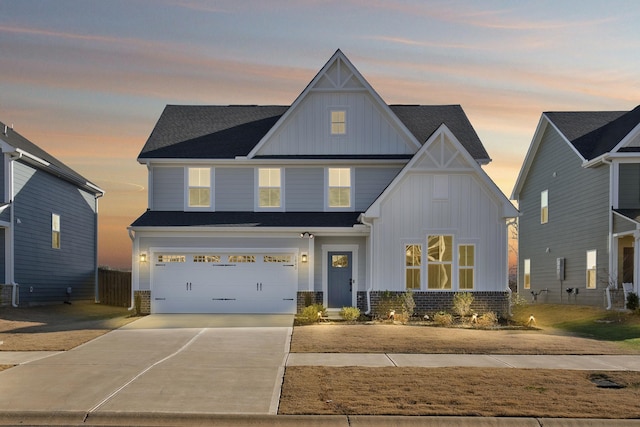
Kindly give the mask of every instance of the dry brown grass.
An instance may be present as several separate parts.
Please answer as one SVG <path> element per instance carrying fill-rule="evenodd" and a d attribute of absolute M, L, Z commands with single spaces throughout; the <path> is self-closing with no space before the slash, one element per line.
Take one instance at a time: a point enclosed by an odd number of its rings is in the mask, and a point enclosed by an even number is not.
<path fill-rule="evenodd" d="M 0 351 L 63 351 L 68 350 L 135 320 L 126 308 L 106 306 L 89 302 L 75 302 L 71 305 L 63 304 L 23 308 L 4 307 L 0 309 Z"/>
<path fill-rule="evenodd" d="M 485 330 L 378 324 L 345 325 L 337 324 L 317 324 L 294 328 L 290 352 L 365 353 L 439 353 L 484 354 L 638 354 L 639 350 L 628 348 L 616 343 L 563 335 L 554 330 Z"/>
<path fill-rule="evenodd" d="M 473 416 L 515 416 L 598 418 L 640 418 L 640 372 L 594 372 L 559 370 L 540 370 L 485 368 L 370 368 L 288 367 L 285 374 L 279 409 L 280 414 L 418 415 Z M 589 379 L 594 375 L 603 375 L 627 388 L 619 389 L 598 389 Z"/>

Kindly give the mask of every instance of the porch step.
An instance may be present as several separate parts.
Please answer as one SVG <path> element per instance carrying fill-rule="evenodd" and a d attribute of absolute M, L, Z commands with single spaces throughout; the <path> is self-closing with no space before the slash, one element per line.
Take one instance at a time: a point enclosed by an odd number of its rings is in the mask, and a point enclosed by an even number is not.
<path fill-rule="evenodd" d="M 339 313 L 340 313 L 340 309 L 327 309 L 326 311 L 327 317 L 326 315 L 325 319 L 330 320 L 342 320 L 342 318 Z"/>

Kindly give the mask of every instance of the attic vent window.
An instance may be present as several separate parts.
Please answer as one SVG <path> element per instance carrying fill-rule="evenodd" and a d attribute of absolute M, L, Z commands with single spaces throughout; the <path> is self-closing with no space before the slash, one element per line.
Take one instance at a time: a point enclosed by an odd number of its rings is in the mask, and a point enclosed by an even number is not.
<path fill-rule="evenodd" d="M 346 135 L 346 110 L 332 110 L 331 113 L 331 135 Z"/>

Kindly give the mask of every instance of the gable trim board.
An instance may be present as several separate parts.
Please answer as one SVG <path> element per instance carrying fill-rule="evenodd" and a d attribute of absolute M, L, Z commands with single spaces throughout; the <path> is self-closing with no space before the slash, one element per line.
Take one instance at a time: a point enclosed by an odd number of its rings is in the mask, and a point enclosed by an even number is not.
<path fill-rule="evenodd" d="M 287 247 L 309 261 L 298 264 L 297 307 L 301 306 L 302 295 L 314 298 L 316 302 L 329 304 L 331 279 L 344 276 L 328 266 L 328 254 L 341 251 L 352 255 L 351 304 L 370 312 L 370 291 L 404 292 L 402 241 L 426 241 L 428 232 L 446 230 L 456 237 L 456 244 L 473 244 L 480 254 L 474 272 L 474 292 L 487 298 L 485 303 L 502 311 L 507 293 L 506 252 L 506 219 L 517 215 L 517 211 L 480 167 L 491 160 L 460 106 L 387 105 L 339 49 L 321 69 L 290 106 L 167 106 L 137 159 L 149 169 L 149 210 L 132 224 L 134 290 L 144 297 L 153 288 L 149 265 L 137 261 L 137 254 L 149 251 L 151 247 L 198 248 L 205 251 L 209 248 L 256 248 L 257 253 Z M 229 173 L 239 179 L 233 185 L 212 187 L 213 193 L 223 200 L 250 196 L 251 203 L 219 203 L 205 211 L 187 211 L 182 203 L 167 201 L 168 197 L 184 198 L 185 184 L 179 192 L 171 178 L 190 165 L 204 165 L 218 171 L 227 168 L 245 168 L 245 172 Z M 416 186 L 408 198 L 425 204 L 408 206 L 404 213 L 422 218 L 402 235 L 385 240 L 378 237 L 395 221 L 405 225 L 409 222 L 384 212 L 389 199 L 406 190 L 404 182 L 419 177 L 434 181 L 429 189 Z M 279 211 L 258 209 L 255 200 L 258 187 L 254 171 L 260 167 L 281 167 L 281 205 Z M 327 168 L 351 168 L 351 205 L 343 211 L 327 207 Z M 346 131 L 334 137 L 330 131 L 332 107 L 345 112 Z M 431 297 L 439 293 L 429 288 L 425 285 L 415 294 L 424 293 L 423 311 L 435 307 Z M 382 264 L 392 263 L 390 280 L 375 277 Z M 433 203 L 426 198 L 436 186 L 438 199 Z M 387 254 L 375 252 L 382 243 L 386 245 Z M 154 194 L 158 196 L 160 210 L 155 210 Z M 254 169 L 252 180 L 246 179 L 248 169 Z M 455 285 L 443 292 L 449 294 L 458 289 Z M 217 176 L 212 182 L 221 183 Z"/>

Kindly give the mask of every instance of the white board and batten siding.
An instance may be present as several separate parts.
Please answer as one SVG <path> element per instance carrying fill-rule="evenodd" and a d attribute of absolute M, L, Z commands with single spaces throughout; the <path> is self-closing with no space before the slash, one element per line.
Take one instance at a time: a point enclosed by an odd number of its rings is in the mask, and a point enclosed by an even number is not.
<path fill-rule="evenodd" d="M 388 115 L 383 112 L 371 95 L 364 91 L 353 92 L 343 91 L 337 92 L 310 92 L 291 116 L 287 118 L 269 138 L 256 155 L 365 155 L 414 154 L 416 149 L 409 137 L 396 126 Z M 330 135 L 330 114 L 332 110 L 342 110 L 346 112 L 346 133 L 342 135 Z"/>

